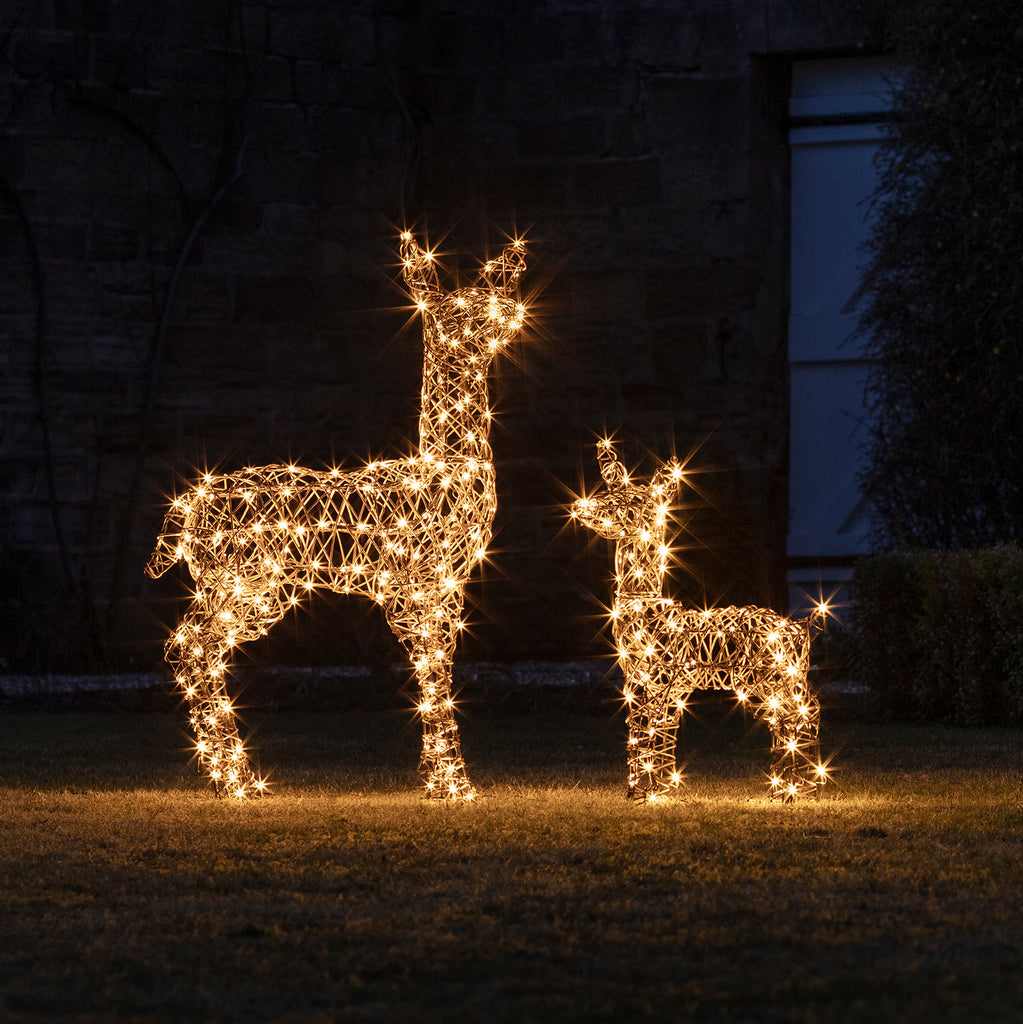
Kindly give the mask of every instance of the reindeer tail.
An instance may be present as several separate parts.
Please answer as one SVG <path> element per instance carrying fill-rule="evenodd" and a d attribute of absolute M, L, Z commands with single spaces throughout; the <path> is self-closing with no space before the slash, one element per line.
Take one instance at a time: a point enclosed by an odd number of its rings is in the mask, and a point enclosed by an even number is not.
<path fill-rule="evenodd" d="M 826 627 L 828 613 L 825 605 L 818 605 L 809 616 L 804 619 L 808 637 L 812 641 L 816 636 L 825 631 Z"/>
<path fill-rule="evenodd" d="M 183 555 L 181 540 L 184 530 L 184 525 L 179 508 L 171 507 L 165 518 L 162 531 L 157 540 L 155 548 L 145 567 L 146 574 L 152 578 L 158 578 L 170 569 Z"/>

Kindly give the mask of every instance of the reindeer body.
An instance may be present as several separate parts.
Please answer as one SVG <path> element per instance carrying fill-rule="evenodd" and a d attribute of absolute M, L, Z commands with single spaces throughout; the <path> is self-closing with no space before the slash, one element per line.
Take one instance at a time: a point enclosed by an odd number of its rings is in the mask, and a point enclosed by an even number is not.
<path fill-rule="evenodd" d="M 628 706 L 628 796 L 640 800 L 657 798 L 677 788 L 680 780 L 675 757 L 678 725 L 689 693 L 698 688 L 733 689 L 738 700 L 767 722 L 772 732 L 771 794 L 788 800 L 810 790 L 816 791 L 825 778 L 818 747 L 819 704 L 806 685 L 814 620 L 792 621 L 767 608 L 737 607 L 697 610 L 683 608 L 662 594 L 669 549 L 665 543 L 669 507 L 682 478 L 682 468 L 674 459 L 661 468 L 649 484 L 633 484 L 607 441 L 597 444 L 606 491 L 573 503 L 571 516 L 615 544 L 616 589 L 612 609 L 612 630 L 625 680 L 625 699 Z"/>
<path fill-rule="evenodd" d="M 424 319 L 424 364 L 419 449 L 408 458 L 376 462 L 355 470 L 322 470 L 276 465 L 205 477 L 173 503 L 147 570 L 156 577 L 184 558 L 196 584 L 192 604 L 167 644 L 167 657 L 190 704 L 190 721 L 196 734 L 199 762 L 218 788 L 240 796 L 263 787 L 248 764 L 223 680 L 232 648 L 266 633 L 306 593 L 319 588 L 366 597 L 382 605 L 389 625 L 412 661 L 420 691 L 419 709 L 425 728 L 421 769 L 429 796 L 471 798 L 451 697 L 451 665 L 464 603 L 464 588 L 475 565 L 485 556 L 496 508 L 495 475 L 489 438 L 488 370 L 494 356 L 520 328 L 525 310 L 511 296 L 525 263 L 522 243 L 510 244 L 498 259 L 484 266 L 477 286 L 441 294 L 431 257 L 406 232 L 402 244 L 404 276 Z"/>

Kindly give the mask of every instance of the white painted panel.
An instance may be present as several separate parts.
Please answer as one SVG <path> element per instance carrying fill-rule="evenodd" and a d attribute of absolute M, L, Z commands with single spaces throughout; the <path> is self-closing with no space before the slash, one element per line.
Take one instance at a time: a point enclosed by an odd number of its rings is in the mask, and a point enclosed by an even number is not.
<path fill-rule="evenodd" d="M 884 135 L 885 127 L 880 124 L 824 124 L 790 129 L 789 140 L 791 146 L 806 145 L 819 145 L 825 143 L 839 143 L 863 141 L 877 142 Z"/>
<path fill-rule="evenodd" d="M 862 340 L 853 336 L 857 325 L 856 312 L 791 316 L 789 324 L 789 358 L 791 363 L 830 361 L 845 361 L 857 359 L 862 349 Z"/>
<path fill-rule="evenodd" d="M 847 583 L 849 568 L 832 564 L 868 551 L 869 513 L 857 487 L 867 433 L 863 397 L 867 366 L 861 355 L 862 341 L 853 337 L 862 300 L 864 252 L 871 216 L 869 201 L 876 184 L 875 154 L 884 128 L 874 118 L 889 104 L 891 67 L 884 59 L 798 61 L 793 68 L 791 112 L 795 117 L 863 116 L 861 123 L 795 125 L 791 132 L 791 277 L 789 347 L 791 397 L 789 557 L 822 561 L 821 570 L 808 570 L 806 562 L 790 570 L 790 597 L 798 610 L 800 593 L 825 594 Z M 817 587 L 808 587 L 808 573 L 817 576 Z"/>
<path fill-rule="evenodd" d="M 864 362 L 823 362 L 794 364 L 791 373 L 790 512 L 789 554 L 805 557 L 830 558 L 867 552 L 869 521 L 856 484 L 860 464 L 856 454 L 866 438 L 863 400 L 866 366 Z"/>
<path fill-rule="evenodd" d="M 890 106 L 890 83 L 897 72 L 889 59 L 882 57 L 826 58 L 794 62 L 792 71 L 791 104 L 812 101 L 828 105 L 820 112 L 850 114 L 867 113 Z"/>
<path fill-rule="evenodd" d="M 876 140 L 793 146 L 791 153 L 792 218 L 791 225 L 791 310 L 793 316 L 854 314 L 863 275 L 863 256 L 861 247 L 867 236 L 870 216 L 869 199 L 874 189 L 876 174 L 873 159 L 877 146 Z"/>

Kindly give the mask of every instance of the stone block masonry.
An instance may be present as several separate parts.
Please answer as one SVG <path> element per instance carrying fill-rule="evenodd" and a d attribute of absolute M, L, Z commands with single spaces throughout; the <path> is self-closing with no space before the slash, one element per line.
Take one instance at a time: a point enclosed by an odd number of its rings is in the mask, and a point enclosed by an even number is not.
<path fill-rule="evenodd" d="M 788 194 L 784 113 L 789 55 L 870 44 L 837 2 L 808 5 L 709 0 L 598 5 L 571 0 L 514 5 L 458 1 L 305 3 L 271 0 L 151 0 L 147 4 L 0 4 L 0 395 L 0 592 L 0 671 L 143 670 L 156 666 L 180 581 L 154 585 L 141 574 L 168 493 L 198 468 L 279 461 L 348 462 L 401 452 L 415 432 L 422 348 L 396 275 L 396 232 L 407 224 L 428 236 L 441 255 L 497 250 L 507 230 L 529 238 L 534 337 L 499 370 L 494 437 L 501 504 L 493 567 L 481 585 L 467 655 L 482 659 L 567 658 L 606 653 L 590 618 L 607 598 L 607 553 L 565 532 L 561 507 L 587 467 L 592 437 L 620 425 L 625 458 L 695 451 L 702 497 L 687 495 L 684 563 L 676 587 L 696 600 L 781 600 L 787 429 L 785 335 Z M 357 648 L 333 609 L 304 652 L 313 661 L 347 662 Z"/>

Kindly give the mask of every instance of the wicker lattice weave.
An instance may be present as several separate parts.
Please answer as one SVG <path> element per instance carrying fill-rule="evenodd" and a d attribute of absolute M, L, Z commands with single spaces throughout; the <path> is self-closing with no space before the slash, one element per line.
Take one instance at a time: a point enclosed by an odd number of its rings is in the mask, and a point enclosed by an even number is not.
<path fill-rule="evenodd" d="M 526 312 L 514 295 L 525 264 L 525 246 L 516 240 L 482 269 L 475 285 L 452 292 L 441 292 L 433 258 L 406 232 L 401 247 L 404 279 L 423 318 L 424 362 L 419 447 L 408 458 L 372 463 L 354 470 L 302 468 L 282 465 L 248 468 L 233 474 L 207 475 L 173 502 L 147 570 L 156 577 L 180 559 L 186 562 L 195 584 L 192 604 L 167 643 L 166 656 L 188 701 L 200 765 L 218 790 L 243 797 L 264 787 L 250 767 L 225 682 L 232 649 L 267 632 L 289 609 L 318 587 L 366 597 L 382 605 L 389 625 L 409 655 L 416 674 L 424 736 L 420 768 L 430 797 L 473 798 L 461 751 L 451 692 L 451 666 L 463 612 L 464 588 L 475 565 L 485 557 L 496 507 L 495 477 L 489 438 L 488 370 L 493 357 L 518 333 Z"/>
<path fill-rule="evenodd" d="M 807 685 L 810 644 L 818 617 L 794 622 L 767 608 L 733 607 L 687 610 L 661 594 L 670 551 L 665 542 L 669 508 L 684 475 L 680 463 L 671 459 L 647 482 L 632 482 L 607 440 L 596 446 L 605 490 L 572 504 L 572 517 L 615 544 L 615 591 L 612 609 L 612 630 L 625 680 L 625 697 L 628 707 L 628 796 L 638 799 L 656 799 L 676 789 L 680 781 L 675 755 L 678 726 L 687 696 L 695 689 L 726 688 L 769 725 L 772 737 L 771 794 L 787 800 L 817 790 L 827 776 L 818 751 L 819 704 Z"/>

